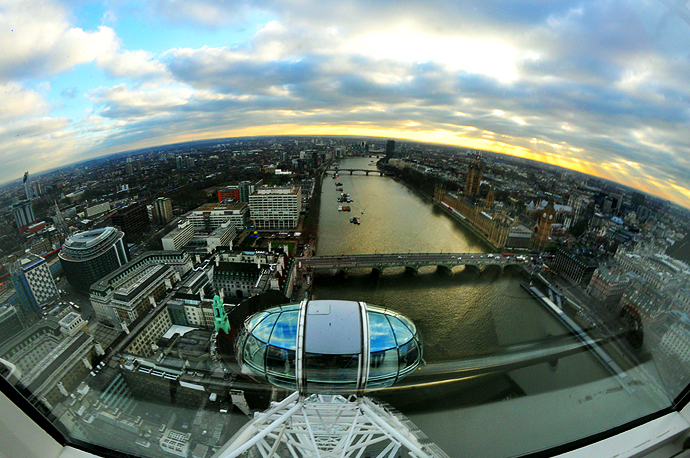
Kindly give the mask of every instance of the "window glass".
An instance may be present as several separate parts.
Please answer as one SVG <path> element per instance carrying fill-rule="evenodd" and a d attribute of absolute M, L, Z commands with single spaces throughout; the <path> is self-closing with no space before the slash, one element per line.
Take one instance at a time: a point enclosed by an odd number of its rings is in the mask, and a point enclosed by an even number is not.
<path fill-rule="evenodd" d="M 387 350 L 396 347 L 396 340 L 390 324 L 385 315 L 380 313 L 373 312 L 369 312 L 370 351 L 373 353 Z"/>

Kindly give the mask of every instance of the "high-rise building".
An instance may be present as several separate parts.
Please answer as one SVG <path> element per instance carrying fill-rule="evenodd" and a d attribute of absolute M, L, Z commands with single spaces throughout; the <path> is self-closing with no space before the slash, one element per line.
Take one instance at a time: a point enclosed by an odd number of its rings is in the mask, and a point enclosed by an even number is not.
<path fill-rule="evenodd" d="M 239 201 L 249 203 L 249 196 L 262 184 L 263 180 L 259 180 L 255 182 L 243 181 L 238 185 L 239 189 Z"/>
<path fill-rule="evenodd" d="M 387 140 L 386 145 L 386 155 L 385 159 L 387 160 L 393 157 L 395 149 L 395 141 L 393 140 Z"/>
<path fill-rule="evenodd" d="M 156 223 L 160 224 L 164 224 L 172 220 L 173 216 L 171 198 L 160 197 L 154 201 L 153 206 L 153 217 Z"/>
<path fill-rule="evenodd" d="M 129 176 L 133 175 L 134 173 L 133 166 L 131 162 L 127 162 L 125 165 L 125 174 Z"/>
<path fill-rule="evenodd" d="M 252 194 L 249 199 L 249 203 L 251 219 L 254 224 L 256 229 L 296 229 L 298 225 L 301 208 L 301 191 L 299 187 L 272 188 L 266 187 L 259 189 Z"/>
<path fill-rule="evenodd" d="M 26 198 L 27 200 L 31 200 L 34 196 L 33 190 L 31 184 L 31 182 L 28 171 L 26 171 L 23 178 L 23 184 L 25 191 Z"/>
<path fill-rule="evenodd" d="M 21 306 L 25 316 L 40 312 L 42 306 L 59 300 L 59 291 L 55 282 L 51 274 L 50 269 L 44 258 L 28 252 L 25 256 L 15 262 L 11 267 L 11 274 L 12 282 L 19 297 Z"/>
<path fill-rule="evenodd" d="M 112 225 L 120 228 L 125 234 L 125 240 L 128 244 L 137 242 L 140 237 L 150 229 L 150 223 L 146 205 L 142 204 L 134 204 L 120 210 L 111 217 Z"/>
<path fill-rule="evenodd" d="M 76 234 L 66 240 L 59 255 L 61 263 L 68 281 L 74 288 L 87 292 L 92 284 L 123 265 L 127 263 L 127 251 L 123 241 L 124 233 L 112 227 L 106 227 Z"/>
<path fill-rule="evenodd" d="M 20 230 L 20 232 L 24 232 L 23 228 L 36 221 L 36 219 L 32 208 L 32 204 L 30 200 L 24 200 L 12 205 L 12 209 L 17 226 Z"/>

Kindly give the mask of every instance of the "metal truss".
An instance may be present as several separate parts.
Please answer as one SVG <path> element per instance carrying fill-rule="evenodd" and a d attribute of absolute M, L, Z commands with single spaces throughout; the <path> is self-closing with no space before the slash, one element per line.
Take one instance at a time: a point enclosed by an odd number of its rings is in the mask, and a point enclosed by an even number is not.
<path fill-rule="evenodd" d="M 278 403 L 274 403 L 268 410 L 256 414 L 254 419 L 213 457 L 220 458 L 232 458 L 242 456 L 267 458 L 271 457 L 292 458 L 339 458 L 352 457 L 357 458 L 448 457 L 404 416 L 380 405 L 365 397 L 354 397 L 346 398 L 340 395 L 312 395 L 302 398 L 297 391 Z"/>

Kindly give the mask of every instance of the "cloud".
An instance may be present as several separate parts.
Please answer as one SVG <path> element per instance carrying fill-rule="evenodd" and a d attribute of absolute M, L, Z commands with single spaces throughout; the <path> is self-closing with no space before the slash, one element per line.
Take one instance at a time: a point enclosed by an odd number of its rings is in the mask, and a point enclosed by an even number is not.
<path fill-rule="evenodd" d="M 412 0 L 332 2 L 310 0 L 217 2 L 197 0 L 158 0 L 144 4 L 122 0 L 108 5 L 108 24 L 89 31 L 75 26 L 69 10 L 45 1 L 37 3 L 10 2 L 0 17 L 0 38 L 9 51 L 0 55 L 1 119 L 7 120 L 27 139 L 36 137 L 30 119 L 44 120 L 52 108 L 82 91 L 93 106 L 86 117 L 60 127 L 75 149 L 90 154 L 197 137 L 204 137 L 266 126 L 279 131 L 326 128 L 342 133 L 357 128 L 431 137 L 527 155 L 530 151 L 544 160 L 568 165 L 587 164 L 588 169 L 620 179 L 690 183 L 690 151 L 685 134 L 690 126 L 690 60 L 686 48 L 690 28 L 669 17 L 663 6 L 651 2 L 609 1 L 552 2 L 543 0 L 472 3 L 429 0 L 422 8 Z M 157 26 L 180 27 L 187 32 L 203 27 L 204 31 L 248 25 L 255 16 L 272 17 L 247 41 L 176 47 L 158 55 L 146 49 L 124 49 L 115 18 L 134 17 L 153 26 L 146 37 L 155 36 Z M 50 91 L 38 87 L 51 76 L 92 61 L 107 79 L 96 88 L 81 80 L 60 94 L 62 100 L 50 100 Z M 603 164 L 604 160 L 624 164 L 618 169 Z"/>
<path fill-rule="evenodd" d="M 62 91 L 61 90 L 60 96 L 64 98 L 71 99 L 75 98 L 77 93 L 77 88 L 75 87 L 69 87 L 71 88 L 67 88 Z"/>
<path fill-rule="evenodd" d="M 47 114 L 48 110 L 48 106 L 43 97 L 33 90 L 29 90 L 17 83 L 13 82 L 9 82 L 4 84 L 0 83 L 0 121 L 5 122 L 30 116 L 38 116 Z"/>
<path fill-rule="evenodd" d="M 148 75 L 153 76 L 160 76 L 164 67 L 152 60 L 152 54 L 144 51 L 120 51 L 121 45 L 113 28 L 102 25 L 93 31 L 87 31 L 70 25 L 67 11 L 58 5 L 46 0 L 38 0 L 30 2 L 10 1 L 4 6 L 0 19 L 0 40 L 3 44 L 3 51 L 0 55 L 0 81 L 16 80 L 26 78 L 39 78 L 67 71 L 78 65 L 90 62 L 95 62 L 112 76 L 138 78 Z"/>

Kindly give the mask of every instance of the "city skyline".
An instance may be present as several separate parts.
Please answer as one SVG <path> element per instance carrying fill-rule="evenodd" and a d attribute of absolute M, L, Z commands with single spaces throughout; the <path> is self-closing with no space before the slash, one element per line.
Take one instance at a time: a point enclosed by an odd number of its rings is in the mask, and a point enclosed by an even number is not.
<path fill-rule="evenodd" d="M 200 1 L 139 3 L 130 1 L 73 4 L 47 1 L 30 3 L 3 1 L 0 9 L 1 37 L 8 51 L 0 58 L 1 147 L 3 164 L 0 183 L 18 179 L 28 168 L 32 174 L 86 159 L 144 147 L 211 138 L 266 135 L 360 135 L 449 144 L 504 153 L 546 162 L 616 181 L 690 207 L 690 147 L 683 135 L 690 128 L 687 48 L 690 26 L 661 2 L 583 2 L 535 3 L 519 8 L 511 2 L 471 6 L 439 1 L 421 7 L 411 2 L 383 5 L 361 1 L 346 5 L 305 2 L 288 6 L 271 2 L 220 4 Z"/>

